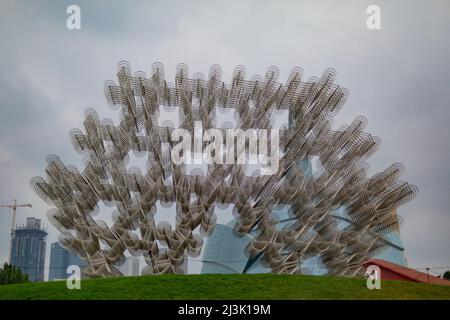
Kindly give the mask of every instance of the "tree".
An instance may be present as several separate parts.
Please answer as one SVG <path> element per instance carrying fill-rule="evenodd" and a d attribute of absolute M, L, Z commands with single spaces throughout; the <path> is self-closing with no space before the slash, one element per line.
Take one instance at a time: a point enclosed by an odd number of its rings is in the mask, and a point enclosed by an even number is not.
<path fill-rule="evenodd" d="M 0 285 L 6 284 L 21 283 L 28 282 L 28 275 L 23 273 L 19 267 L 16 267 L 9 264 L 5 263 L 3 267 L 4 268 L 0 268 Z"/>
<path fill-rule="evenodd" d="M 450 270 L 449 270 L 445 272 L 442 277 L 443 279 L 450 280 Z"/>

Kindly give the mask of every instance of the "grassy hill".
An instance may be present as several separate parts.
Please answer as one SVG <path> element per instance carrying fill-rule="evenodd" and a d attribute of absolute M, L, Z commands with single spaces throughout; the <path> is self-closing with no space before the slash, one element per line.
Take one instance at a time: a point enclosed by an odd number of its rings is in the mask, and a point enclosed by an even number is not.
<path fill-rule="evenodd" d="M 357 278 L 276 275 L 169 275 L 94 279 L 82 281 L 80 290 L 68 290 L 64 281 L 40 283 L 31 283 L 0 286 L 0 299 L 450 299 L 450 286 L 442 286 L 395 281 L 383 281 L 380 290 L 370 290 L 366 288 L 366 279 Z"/>

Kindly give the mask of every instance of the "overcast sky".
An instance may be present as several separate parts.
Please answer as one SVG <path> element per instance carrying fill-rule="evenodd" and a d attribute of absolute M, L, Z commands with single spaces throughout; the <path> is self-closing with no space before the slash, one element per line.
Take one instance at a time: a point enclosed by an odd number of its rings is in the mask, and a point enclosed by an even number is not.
<path fill-rule="evenodd" d="M 44 174 L 46 155 L 57 154 L 65 162 L 82 168 L 81 158 L 73 149 L 67 134 L 70 129 L 82 126 L 83 110 L 87 107 L 94 107 L 101 117 L 114 117 L 104 99 L 103 86 L 105 80 L 115 80 L 116 66 L 119 61 L 128 59 L 134 71 L 150 71 L 151 64 L 158 61 L 164 64 L 167 78 L 172 83 L 176 63 L 187 62 L 191 73 L 207 73 L 211 64 L 220 64 L 227 82 L 237 64 L 246 66 L 248 75 L 263 74 L 270 65 L 277 65 L 284 82 L 293 66 L 303 67 L 305 77 L 320 76 L 328 66 L 337 70 L 337 83 L 349 89 L 350 97 L 335 121 L 335 126 L 350 122 L 358 115 L 367 116 L 369 124 L 367 131 L 383 139 L 381 147 L 369 160 L 372 175 L 395 162 L 402 162 L 407 169 L 402 179 L 418 186 L 419 193 L 416 199 L 399 208 L 399 213 L 405 221 L 400 231 L 406 247 L 406 256 L 411 267 L 450 267 L 450 79 L 450 1 L 156 1 L 0 1 L 0 203 L 8 203 L 15 198 L 20 202 L 32 202 L 33 208 L 18 209 L 18 223 L 23 223 L 28 215 L 45 219 L 45 213 L 50 207 L 34 194 L 28 183 L 33 176 Z M 10 215 L 7 209 L 0 209 L 0 263 L 8 260 Z M 381 30 L 371 31 L 366 28 L 366 7 L 375 3 L 381 7 Z M 66 7 L 75 3 L 81 7 L 81 30 L 67 30 L 66 25 Z M 57 230 L 49 225 L 48 244 L 57 240 Z M 431 269 L 437 274 L 445 270 Z"/>

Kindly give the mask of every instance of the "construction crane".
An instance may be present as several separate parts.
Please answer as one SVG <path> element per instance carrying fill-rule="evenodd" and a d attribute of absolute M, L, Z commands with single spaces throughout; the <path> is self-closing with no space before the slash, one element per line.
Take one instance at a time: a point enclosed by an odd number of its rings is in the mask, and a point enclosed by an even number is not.
<path fill-rule="evenodd" d="M 12 215 L 12 221 L 10 233 L 10 240 L 9 263 L 11 263 L 12 252 L 13 236 L 14 238 L 16 219 L 16 209 L 20 207 L 27 207 L 31 208 L 32 206 L 30 203 L 26 204 L 17 204 L 17 200 L 15 198 L 12 205 L 0 205 L 0 207 L 5 207 L 11 209 L 12 209 L 13 214 Z"/>

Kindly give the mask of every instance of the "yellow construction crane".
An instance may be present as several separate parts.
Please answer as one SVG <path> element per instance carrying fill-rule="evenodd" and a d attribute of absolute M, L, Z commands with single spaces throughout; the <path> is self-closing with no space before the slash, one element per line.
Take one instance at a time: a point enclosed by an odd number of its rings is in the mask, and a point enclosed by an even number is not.
<path fill-rule="evenodd" d="M 0 207 L 5 207 L 10 209 L 11 211 L 12 209 L 12 221 L 10 233 L 10 243 L 9 260 L 11 260 L 12 252 L 12 246 L 15 228 L 16 218 L 16 209 L 20 207 L 27 207 L 31 208 L 32 206 L 30 203 L 26 204 L 19 204 L 18 206 L 16 199 L 14 199 L 12 205 L 0 205 Z M 8 262 L 11 263 L 11 261 Z"/>

